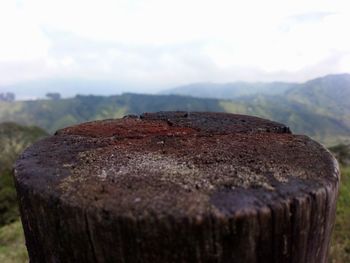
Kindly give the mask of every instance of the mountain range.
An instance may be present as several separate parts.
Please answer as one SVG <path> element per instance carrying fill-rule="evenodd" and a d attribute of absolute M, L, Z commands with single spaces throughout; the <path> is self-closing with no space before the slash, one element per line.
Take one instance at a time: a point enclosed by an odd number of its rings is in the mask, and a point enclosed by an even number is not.
<path fill-rule="evenodd" d="M 297 83 L 277 82 L 256 82 L 254 83 L 246 82 L 218 83 L 205 82 L 207 83 L 194 83 L 173 88 L 164 90 L 158 93 L 164 95 L 179 95 L 195 97 L 204 98 L 228 99 L 232 99 L 243 96 L 255 95 L 260 94 L 271 95 L 275 95 L 282 94 L 289 89 L 298 85 Z"/>
<path fill-rule="evenodd" d="M 350 74 L 339 74 L 335 75 L 329 75 L 311 80 L 304 83 L 289 83 L 283 82 L 259 83 L 252 83 L 240 82 L 221 84 L 214 83 L 194 84 L 187 85 L 164 91 L 163 94 L 175 94 L 185 96 L 220 99 L 223 107 L 224 111 L 255 115 L 262 117 L 268 118 L 288 124 L 296 133 L 306 133 L 327 144 L 333 144 L 340 141 L 347 141 L 350 134 Z"/>
<path fill-rule="evenodd" d="M 349 78 L 350 74 L 337 74 L 333 75 L 329 75 L 310 80 L 303 83 L 293 82 L 244 82 L 240 81 L 236 82 L 220 83 L 205 82 L 203 83 L 193 83 L 159 91 L 159 94 L 164 95 L 179 95 L 203 98 L 229 99 L 233 99 L 244 96 L 257 95 L 282 95 L 289 92 L 290 90 L 301 89 L 319 84 L 323 82 L 321 85 L 337 85 L 346 86 L 347 79 Z"/>
<path fill-rule="evenodd" d="M 45 100 L 6 102 L 0 102 L 0 122 L 11 121 L 27 125 L 36 125 L 52 133 L 59 128 L 78 123 L 97 119 L 118 118 L 128 114 L 138 114 L 146 112 L 172 110 L 195 111 L 211 111 L 247 114 L 266 118 L 287 124 L 296 133 L 306 134 L 329 146 L 337 144 L 350 142 L 350 105 L 348 101 L 350 97 L 350 74 L 341 74 L 339 75 L 330 75 L 303 83 L 266 83 L 262 84 L 236 83 L 234 88 L 225 86 L 220 90 L 220 85 L 216 89 L 214 83 L 203 87 L 203 91 L 207 90 L 220 95 L 226 99 L 208 98 L 196 98 L 195 95 L 204 96 L 200 85 L 196 87 L 197 93 L 182 95 L 148 95 L 127 93 L 113 96 L 78 96 L 71 98 L 56 100 Z M 225 91 L 226 90 L 232 94 L 241 94 L 229 96 Z M 262 91 L 257 93 L 256 89 Z"/>

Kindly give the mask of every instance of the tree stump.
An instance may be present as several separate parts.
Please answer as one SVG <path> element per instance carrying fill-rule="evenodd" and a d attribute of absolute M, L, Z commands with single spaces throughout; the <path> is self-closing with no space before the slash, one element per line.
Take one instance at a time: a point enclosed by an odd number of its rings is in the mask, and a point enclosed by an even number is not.
<path fill-rule="evenodd" d="M 244 263 L 267 262 L 326 263 L 332 229 L 334 222 L 339 179 L 339 169 L 336 161 L 324 147 L 304 135 L 293 135 L 287 127 L 281 124 L 250 116 L 214 113 L 160 112 L 144 114 L 140 116 L 127 116 L 122 119 L 89 122 L 59 130 L 56 134 L 37 143 L 27 149 L 18 160 L 15 167 L 15 180 L 27 246 L 31 262 L 36 263 L 60 262 L 65 263 L 74 262 L 169 263 L 240 262 Z"/>

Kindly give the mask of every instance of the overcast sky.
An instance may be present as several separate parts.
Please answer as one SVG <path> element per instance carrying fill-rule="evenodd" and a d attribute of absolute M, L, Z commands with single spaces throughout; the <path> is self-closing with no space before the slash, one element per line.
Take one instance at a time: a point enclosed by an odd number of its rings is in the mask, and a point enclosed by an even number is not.
<path fill-rule="evenodd" d="M 73 78 L 112 81 L 136 87 L 156 88 L 169 87 L 192 82 L 212 81 L 217 82 L 226 82 L 238 80 L 257 81 L 284 80 L 289 81 L 300 81 L 331 73 L 350 72 L 350 1 L 296 0 L 289 1 L 275 0 L 244 0 L 240 1 L 228 0 L 94 0 L 0 0 L 0 86 L 38 79 Z"/>

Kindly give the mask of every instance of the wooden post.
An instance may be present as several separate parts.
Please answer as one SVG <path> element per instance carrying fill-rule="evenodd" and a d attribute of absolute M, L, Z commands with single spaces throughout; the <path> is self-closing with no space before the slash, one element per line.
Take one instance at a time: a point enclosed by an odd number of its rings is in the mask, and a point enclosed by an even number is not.
<path fill-rule="evenodd" d="M 83 262 L 159 263 L 240 262 L 244 263 L 267 262 L 323 263 L 327 261 L 329 244 L 334 221 L 339 179 L 339 171 L 336 161 L 326 149 L 306 136 L 292 134 L 285 125 L 254 117 L 219 113 L 160 112 L 126 117 L 122 119 L 91 122 L 59 130 L 56 134 L 35 144 L 26 150 L 15 164 L 15 180 L 26 241 L 31 263 L 56 263 Z"/>

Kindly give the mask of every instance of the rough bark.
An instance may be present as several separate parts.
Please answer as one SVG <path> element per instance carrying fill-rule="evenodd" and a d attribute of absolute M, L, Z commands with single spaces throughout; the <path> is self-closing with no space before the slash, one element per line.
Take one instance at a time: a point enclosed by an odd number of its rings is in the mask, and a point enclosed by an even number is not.
<path fill-rule="evenodd" d="M 28 148 L 16 163 L 15 178 L 26 242 L 31 262 L 103 262 L 144 263 L 240 262 L 245 263 L 268 262 L 322 263 L 327 261 L 330 238 L 334 221 L 339 179 L 339 171 L 336 161 L 326 149 L 306 136 L 293 135 L 287 127 L 281 124 L 249 116 L 215 113 L 160 112 L 126 117 L 122 119 L 91 122 L 66 128 Z"/>

